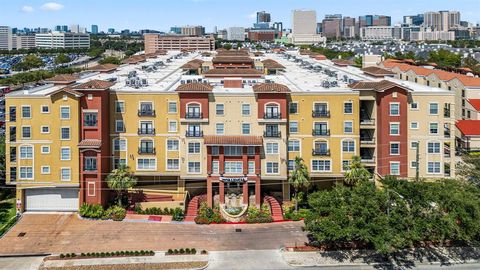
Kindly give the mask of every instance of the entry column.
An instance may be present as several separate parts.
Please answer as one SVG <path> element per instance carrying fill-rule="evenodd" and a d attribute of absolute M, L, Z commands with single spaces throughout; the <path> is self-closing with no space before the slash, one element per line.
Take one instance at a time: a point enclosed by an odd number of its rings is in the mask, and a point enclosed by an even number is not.
<path fill-rule="evenodd" d="M 220 203 L 223 204 L 225 203 L 225 189 L 224 191 L 225 186 L 224 182 L 220 180 L 219 183 L 219 191 Z"/>
<path fill-rule="evenodd" d="M 245 181 L 243 184 L 243 202 L 244 204 L 248 204 L 249 202 L 248 185 L 248 181 Z"/>
<path fill-rule="evenodd" d="M 207 203 L 209 207 L 213 207 L 213 198 L 212 185 L 212 181 L 211 177 L 207 177 Z"/>
<path fill-rule="evenodd" d="M 256 206 L 259 207 L 261 206 L 261 192 L 260 177 L 256 177 L 255 184 L 255 196 Z"/>

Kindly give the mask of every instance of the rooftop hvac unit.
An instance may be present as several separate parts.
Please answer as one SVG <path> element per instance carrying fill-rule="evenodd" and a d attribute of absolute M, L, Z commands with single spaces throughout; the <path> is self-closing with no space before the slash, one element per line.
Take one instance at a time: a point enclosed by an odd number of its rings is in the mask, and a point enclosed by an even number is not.
<path fill-rule="evenodd" d="M 117 78 L 115 77 L 110 77 L 112 78 L 108 78 L 107 81 L 112 82 L 116 82 L 117 80 Z"/>
<path fill-rule="evenodd" d="M 330 83 L 327 81 L 322 81 L 322 87 L 326 88 L 330 88 Z"/>
<path fill-rule="evenodd" d="M 144 78 L 141 80 L 142 86 L 147 86 L 148 84 L 147 79 Z"/>
<path fill-rule="evenodd" d="M 181 84 L 185 84 L 185 80 L 181 80 L 180 82 Z"/>

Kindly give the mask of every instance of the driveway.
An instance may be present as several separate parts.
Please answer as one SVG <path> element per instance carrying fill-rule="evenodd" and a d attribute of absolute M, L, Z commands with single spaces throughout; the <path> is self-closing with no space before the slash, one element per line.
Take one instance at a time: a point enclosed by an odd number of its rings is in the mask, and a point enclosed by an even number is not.
<path fill-rule="evenodd" d="M 84 252 L 103 252 L 121 250 L 167 250 L 171 248 L 195 248 L 200 251 L 204 249 L 212 251 L 241 250 L 259 250 L 278 249 L 284 246 L 300 245 L 307 241 L 306 235 L 301 229 L 303 222 L 293 222 L 262 224 L 220 225 L 168 224 L 133 222 L 95 221 L 79 219 L 76 214 L 25 214 L 18 224 L 4 236 L 0 240 L 0 254 L 51 253 Z M 235 229 L 241 229 L 240 233 Z"/>

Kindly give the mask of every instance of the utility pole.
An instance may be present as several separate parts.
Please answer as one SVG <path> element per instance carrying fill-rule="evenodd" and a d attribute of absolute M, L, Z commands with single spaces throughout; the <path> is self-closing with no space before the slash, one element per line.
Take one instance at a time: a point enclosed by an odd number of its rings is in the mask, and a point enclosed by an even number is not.
<path fill-rule="evenodd" d="M 416 145 L 416 162 L 415 160 L 416 164 L 416 175 L 415 179 L 418 183 L 419 179 L 419 143 L 417 140 Z"/>

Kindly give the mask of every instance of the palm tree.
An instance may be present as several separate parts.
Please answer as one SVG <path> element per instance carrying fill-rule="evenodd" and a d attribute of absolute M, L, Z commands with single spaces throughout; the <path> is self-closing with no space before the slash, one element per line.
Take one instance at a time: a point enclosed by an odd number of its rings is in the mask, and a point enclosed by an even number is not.
<path fill-rule="evenodd" d="M 370 173 L 364 166 L 361 162 L 361 160 L 359 156 L 353 156 L 349 168 L 344 174 L 344 182 L 346 185 L 353 186 L 362 181 L 367 181 L 371 178 L 371 174 Z"/>
<path fill-rule="evenodd" d="M 298 200 L 300 199 L 299 192 L 301 190 L 308 187 L 310 184 L 309 179 L 310 181 L 308 170 L 304 162 L 303 158 L 297 156 L 295 159 L 294 164 L 294 169 L 291 173 L 288 180 L 290 184 L 294 187 L 295 191 L 295 196 L 294 194 L 295 202 L 295 211 L 299 210 L 298 209 Z"/>
<path fill-rule="evenodd" d="M 122 165 L 117 169 L 113 170 L 107 177 L 107 184 L 109 188 L 113 190 L 117 193 L 118 205 L 122 207 L 122 197 L 125 192 L 126 191 L 136 185 L 137 180 L 130 171 L 129 167 Z"/>

